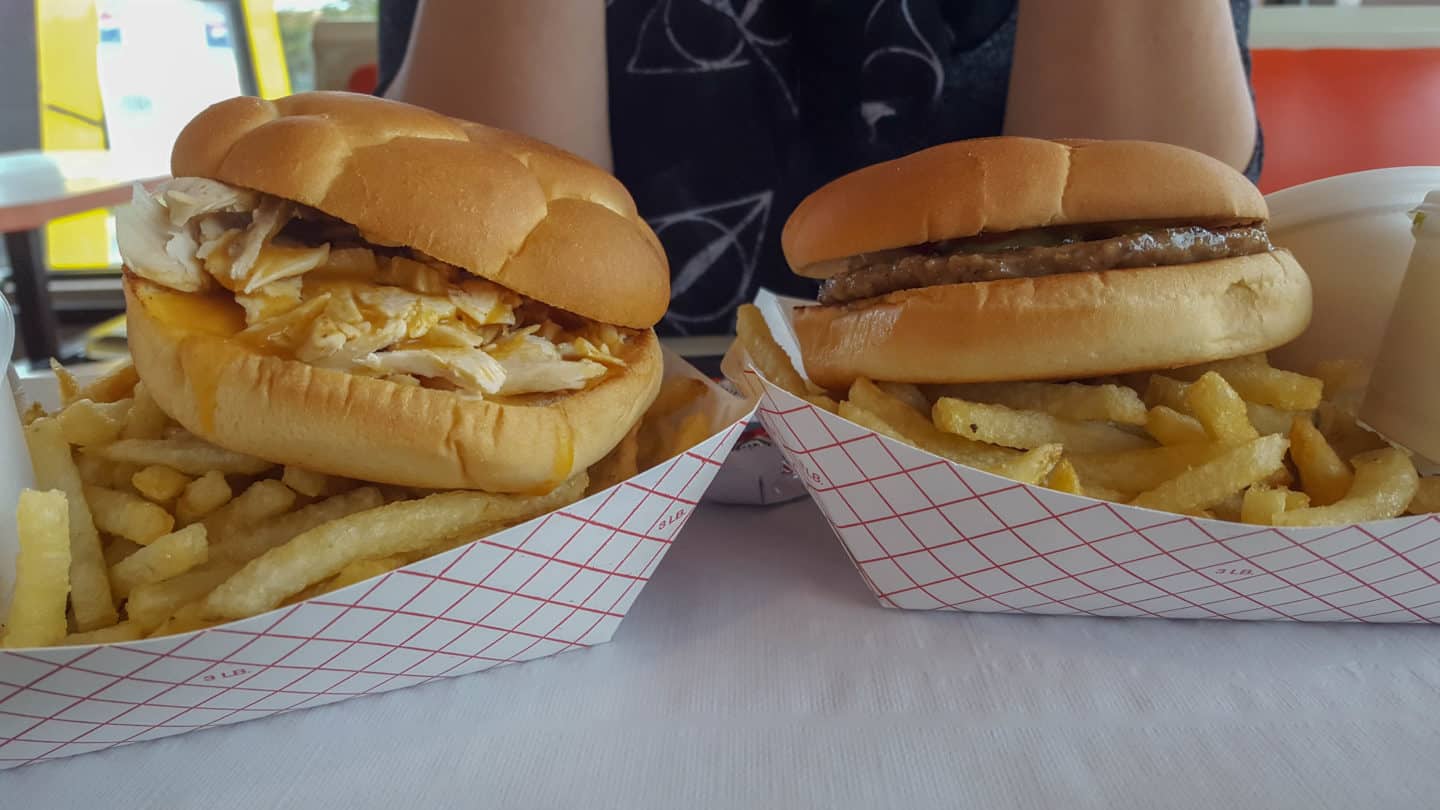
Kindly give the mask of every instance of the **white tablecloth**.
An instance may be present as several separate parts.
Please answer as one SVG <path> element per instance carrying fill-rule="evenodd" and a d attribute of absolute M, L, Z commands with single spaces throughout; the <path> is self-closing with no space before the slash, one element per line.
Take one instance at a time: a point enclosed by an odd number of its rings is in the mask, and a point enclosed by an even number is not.
<path fill-rule="evenodd" d="M 1179 622 L 909 613 L 878 608 L 812 505 L 804 501 L 768 510 L 705 506 L 698 512 L 610 645 L 507 669 L 0 774 L 0 806 L 9 808 L 186 807 L 226 808 L 495 807 L 802 807 L 1247 808 L 1422 808 L 1440 804 L 1440 628 Z"/>

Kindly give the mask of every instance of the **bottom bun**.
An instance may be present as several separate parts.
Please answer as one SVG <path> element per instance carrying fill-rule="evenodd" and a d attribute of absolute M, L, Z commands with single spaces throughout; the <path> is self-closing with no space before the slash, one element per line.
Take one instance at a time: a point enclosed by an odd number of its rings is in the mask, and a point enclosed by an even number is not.
<path fill-rule="evenodd" d="M 243 313 L 231 300 L 174 292 L 126 274 L 129 343 L 140 379 L 163 410 L 193 433 L 226 448 L 328 474 L 397 485 L 439 489 L 466 488 L 502 492 L 544 492 L 599 460 L 638 422 L 658 392 L 664 367 L 657 337 L 649 330 L 620 356 L 628 365 L 592 387 L 579 392 L 532 398 L 522 404 L 501 404 L 434 389 L 402 385 L 261 354 L 231 337 L 243 324 Z"/>
<path fill-rule="evenodd" d="M 794 325 L 808 376 L 830 390 L 846 388 L 858 377 L 897 382 L 934 383 L 1069 379 L 1183 366 L 1268 350 L 1296 338 L 1310 322 L 1313 296 L 1307 275 L 1287 250 L 1193 264 L 937 286 L 902 291 L 857 304 L 801 308 L 794 312 Z"/>

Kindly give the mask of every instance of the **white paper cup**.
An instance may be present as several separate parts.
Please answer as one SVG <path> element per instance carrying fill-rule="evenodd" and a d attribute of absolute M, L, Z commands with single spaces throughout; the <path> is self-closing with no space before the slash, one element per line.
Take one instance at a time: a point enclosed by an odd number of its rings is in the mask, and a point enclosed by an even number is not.
<path fill-rule="evenodd" d="M 15 322 L 6 301 L 0 295 L 0 357 L 4 358 L 6 373 L 0 377 L 0 607 L 8 607 L 14 580 L 14 562 L 18 548 L 18 535 L 16 523 L 16 506 L 20 491 L 33 483 L 31 466 L 21 427 L 16 398 L 17 379 L 9 363 L 14 350 Z"/>
<path fill-rule="evenodd" d="M 1440 459 L 1440 369 L 1437 365 L 1437 355 L 1440 351 L 1440 322 L 1434 314 L 1440 302 L 1440 191 L 1432 191 L 1418 208 L 1414 230 L 1415 243 L 1371 378 L 1360 415 L 1361 420 L 1391 441 L 1409 449 L 1433 463 Z"/>

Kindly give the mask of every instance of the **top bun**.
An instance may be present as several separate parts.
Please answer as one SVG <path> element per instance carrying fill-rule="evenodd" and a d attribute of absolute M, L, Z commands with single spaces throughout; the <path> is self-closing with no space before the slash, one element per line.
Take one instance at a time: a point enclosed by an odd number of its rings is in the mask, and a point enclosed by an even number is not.
<path fill-rule="evenodd" d="M 783 228 L 782 247 L 789 265 L 802 276 L 823 277 L 844 268 L 831 264 L 819 267 L 813 265 L 858 254 L 956 238 L 1068 224 L 1157 220 L 1219 225 L 1267 220 L 1269 211 L 1259 191 L 1245 176 L 1219 160 L 1179 146 L 1141 141 L 1046 140 L 1018 137 L 992 137 L 945 144 L 850 173 L 822 187 L 801 202 Z"/>
<path fill-rule="evenodd" d="M 669 271 L 664 252 L 623 186 L 610 174 L 576 156 L 525 136 L 449 118 L 414 106 L 358 94 L 313 91 L 271 101 L 242 96 L 217 103 L 195 117 L 179 135 L 172 153 L 172 175 L 210 178 L 298 202 L 354 225 L 372 242 L 412 248 L 496 282 L 526 296 L 594 320 L 634 328 L 651 328 L 663 315 L 669 303 Z"/>

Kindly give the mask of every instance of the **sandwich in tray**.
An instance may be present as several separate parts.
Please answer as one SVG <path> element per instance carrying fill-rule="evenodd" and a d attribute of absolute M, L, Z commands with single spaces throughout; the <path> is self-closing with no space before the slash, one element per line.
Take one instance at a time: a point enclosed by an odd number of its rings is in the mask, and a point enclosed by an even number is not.
<path fill-rule="evenodd" d="M 663 251 L 618 180 L 573 155 L 529 138 L 367 96 L 310 92 L 273 101 L 237 97 L 205 109 L 179 134 L 172 156 L 173 177 L 116 214 L 133 363 L 85 386 L 60 369 L 62 409 L 26 413 L 26 435 L 39 489 L 20 500 L 21 551 L 2 643 L 8 648 L 124 641 L 209 628 L 322 596 L 568 507 L 738 427 L 740 404 L 661 349 L 652 328 L 668 307 L 668 266 Z M 679 526 L 718 464 L 698 455 L 689 477 L 643 492 L 669 504 L 664 520 L 639 508 L 603 520 L 630 542 Z"/>
<path fill-rule="evenodd" d="M 803 200 L 785 224 L 782 246 L 795 273 L 820 280 L 818 303 L 765 301 L 740 312 L 738 348 L 772 390 L 760 413 L 883 602 L 914 607 L 1085 613 L 1035 588 L 1034 574 L 1005 574 L 1011 560 L 1047 569 L 1046 589 L 1077 588 L 1109 615 L 1230 616 L 1173 597 L 1173 588 L 1154 586 L 1154 598 L 1171 600 L 1162 612 L 1093 586 L 1099 571 L 1114 574 L 1116 589 L 1149 579 L 1121 558 L 1109 559 L 1069 520 L 1105 523 L 1107 543 L 1143 543 L 1143 561 L 1161 557 L 1198 590 L 1211 587 L 1241 605 L 1235 618 L 1298 618 L 1251 595 L 1253 580 L 1231 590 L 1213 562 L 1242 577 L 1273 577 L 1275 591 L 1297 586 L 1267 566 L 1285 549 L 1322 562 L 1307 531 L 1392 521 L 1387 531 L 1418 531 L 1440 507 L 1440 478 L 1421 478 L 1409 450 L 1388 443 L 1356 420 L 1365 374 L 1342 362 L 1324 362 L 1302 374 L 1272 367 L 1266 353 L 1296 339 L 1312 324 L 1312 282 L 1291 253 L 1270 243 L 1266 201 L 1247 179 L 1223 163 L 1184 148 L 1155 143 L 999 137 L 942 145 L 840 177 Z M 1386 620 L 1417 621 L 1418 615 L 1362 582 Z M 1310 619 L 1366 619 L 1369 607 L 1352 616 L 1318 601 Z M 1103 560 L 1076 572 L 1050 557 L 1052 552 Z M 935 547 L 972 555 L 950 568 Z M 984 510 L 983 520 L 956 519 L 964 503 Z M 992 556 L 973 551 L 1003 538 L 1009 546 Z M 1376 541 L 1377 561 L 1400 553 Z M 936 583 L 953 586 L 952 597 L 934 594 Z M 953 476 L 937 474 L 942 459 L 953 464 Z M 918 554 L 918 571 L 896 574 Z M 1262 533 L 1235 523 L 1275 527 Z M 920 448 L 918 457 L 892 443 Z"/>

